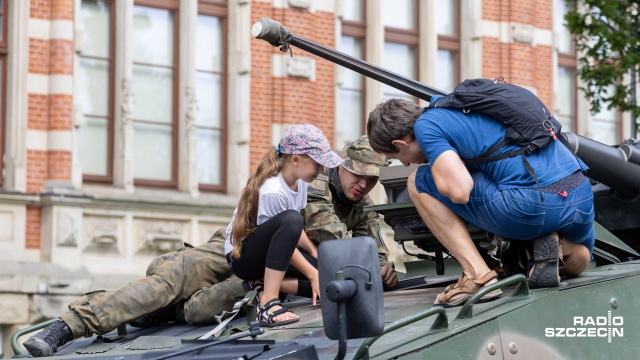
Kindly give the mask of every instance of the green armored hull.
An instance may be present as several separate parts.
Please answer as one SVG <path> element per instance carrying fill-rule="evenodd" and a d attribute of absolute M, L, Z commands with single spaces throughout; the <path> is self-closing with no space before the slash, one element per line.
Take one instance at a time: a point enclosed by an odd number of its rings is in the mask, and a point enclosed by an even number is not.
<path fill-rule="evenodd" d="M 529 358 L 552 359 L 597 359 L 608 358 L 629 359 L 636 358 L 640 322 L 637 318 L 637 310 L 640 306 L 637 283 L 640 279 L 640 261 L 631 261 L 619 264 L 596 267 L 587 271 L 579 278 L 564 281 L 559 288 L 517 291 L 515 284 L 506 287 L 504 296 L 492 302 L 448 309 L 431 305 L 443 286 L 387 292 L 384 297 L 384 314 L 386 334 L 378 338 L 348 340 L 346 359 L 365 358 L 387 359 L 396 358 L 421 359 L 433 358 L 472 359 L 508 359 Z M 333 359 L 338 351 L 338 342 L 326 339 L 320 309 L 310 305 L 308 301 L 299 301 L 290 304 L 301 318 L 299 323 L 267 330 L 255 340 L 240 340 L 169 357 L 173 359 L 228 359 L 246 356 L 258 359 L 285 358 L 305 359 L 310 358 Z M 119 338 L 116 331 L 102 338 L 79 339 L 62 348 L 55 356 L 63 358 L 122 359 L 149 359 L 201 346 L 205 341 L 194 341 L 216 325 L 198 327 L 181 324 L 168 324 L 159 327 L 144 329 L 128 327 L 128 335 Z M 248 328 L 245 317 L 229 322 L 229 328 L 240 331 Z"/>

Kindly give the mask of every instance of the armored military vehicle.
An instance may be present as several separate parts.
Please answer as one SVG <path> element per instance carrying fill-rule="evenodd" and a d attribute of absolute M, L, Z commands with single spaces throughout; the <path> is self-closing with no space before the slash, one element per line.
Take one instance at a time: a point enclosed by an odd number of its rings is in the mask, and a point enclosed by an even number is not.
<path fill-rule="evenodd" d="M 411 359 L 518 359 L 522 358 L 559 359 L 637 359 L 640 322 L 637 315 L 640 304 L 640 145 L 633 138 L 614 148 L 571 133 L 563 133 L 567 146 L 589 166 L 596 211 L 596 242 L 593 263 L 583 275 L 574 279 L 563 279 L 559 287 L 529 290 L 525 275 L 518 274 L 521 257 L 507 255 L 523 245 L 497 238 L 469 224 L 469 230 L 482 253 L 506 269 L 502 280 L 487 287 L 467 300 L 462 306 L 448 309 L 433 305 L 436 295 L 457 277 L 444 274 L 458 274 L 455 259 L 451 259 L 423 223 L 406 194 L 406 178 L 412 169 L 393 167 L 382 172 L 380 179 L 387 192 L 389 203 L 365 209 L 380 212 L 395 232 L 395 241 L 403 245 L 411 243 L 417 261 L 406 263 L 407 274 L 396 290 L 383 292 L 376 282 L 376 250 L 368 239 L 341 240 L 321 245 L 319 258 L 322 292 L 322 310 L 303 299 L 295 299 L 288 304 L 302 318 L 299 322 L 267 330 L 256 327 L 254 308 L 245 306 L 247 317 L 237 317 L 221 325 L 199 326 L 173 324 L 143 329 L 126 326 L 104 336 L 75 341 L 60 349 L 56 356 L 68 358 L 123 359 L 327 359 L 331 358 L 378 359 L 404 358 Z M 252 28 L 253 35 L 287 51 L 298 48 L 382 82 L 426 101 L 441 91 L 296 36 L 285 27 L 271 19 L 263 19 Z M 487 303 L 477 303 L 482 295 L 499 288 L 506 292 L 501 298 Z M 45 323 L 17 333 L 12 344 L 17 357 L 27 356 L 16 340 L 18 336 L 45 326 Z M 243 302 L 247 303 L 253 294 L 249 293 Z M 346 260 L 335 254 L 348 254 Z"/>

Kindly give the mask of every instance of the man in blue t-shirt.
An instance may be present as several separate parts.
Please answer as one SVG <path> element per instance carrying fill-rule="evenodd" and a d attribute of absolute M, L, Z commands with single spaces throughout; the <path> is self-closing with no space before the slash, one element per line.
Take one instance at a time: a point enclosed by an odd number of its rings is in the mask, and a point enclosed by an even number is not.
<path fill-rule="evenodd" d="M 410 196 L 422 218 L 433 234 L 461 264 L 464 272 L 457 283 L 449 286 L 436 298 L 436 303 L 448 306 L 458 306 L 484 286 L 497 281 L 495 271 L 491 271 L 474 245 L 466 228 L 465 220 L 490 233 L 506 238 L 533 241 L 533 261 L 528 273 L 530 288 L 559 286 L 559 273 L 568 276 L 578 276 L 589 264 L 595 240 L 593 196 L 589 181 L 582 173 L 587 167 L 558 141 L 525 156 L 538 178 L 539 185 L 525 168 L 521 156 L 467 166 L 462 159 L 472 159 L 481 155 L 504 138 L 507 126 L 501 122 L 480 114 L 464 113 L 454 109 L 436 107 L 425 112 L 416 104 L 407 100 L 391 99 L 379 105 L 370 113 L 367 128 L 371 146 L 376 151 L 401 162 L 406 166 L 412 163 L 423 164 L 408 179 L 407 185 Z M 501 153 L 516 149 L 516 145 L 506 145 L 495 153 Z M 486 295 L 483 301 L 500 296 L 501 292 L 497 290 Z M 564 261 L 563 268 L 559 271 L 559 259 Z M 437 101 L 440 97 L 435 95 L 431 101 Z"/>

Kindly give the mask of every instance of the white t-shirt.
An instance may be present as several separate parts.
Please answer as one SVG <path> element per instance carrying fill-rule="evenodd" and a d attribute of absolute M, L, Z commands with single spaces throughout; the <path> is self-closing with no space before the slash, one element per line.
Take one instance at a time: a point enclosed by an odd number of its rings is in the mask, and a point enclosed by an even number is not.
<path fill-rule="evenodd" d="M 298 180 L 297 185 L 298 191 L 294 191 L 287 185 L 280 172 L 278 174 L 267 179 L 262 185 L 259 190 L 259 199 L 257 215 L 257 225 L 260 225 L 272 217 L 286 210 L 295 210 L 299 212 L 306 207 L 307 201 L 307 189 L 309 184 L 300 179 Z M 231 252 L 233 248 L 231 237 L 232 226 L 236 216 L 237 208 L 234 211 L 232 220 L 226 230 L 225 255 Z"/>

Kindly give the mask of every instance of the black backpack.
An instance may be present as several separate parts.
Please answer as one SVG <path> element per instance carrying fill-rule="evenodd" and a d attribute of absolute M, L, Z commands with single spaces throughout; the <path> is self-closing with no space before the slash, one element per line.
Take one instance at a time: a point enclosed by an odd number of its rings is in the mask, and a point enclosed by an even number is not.
<path fill-rule="evenodd" d="M 486 115 L 506 124 L 508 128 L 503 139 L 477 158 L 471 159 L 462 159 L 467 164 L 476 164 L 500 160 L 521 155 L 525 168 L 539 186 L 537 177 L 525 156 L 548 145 L 556 139 L 561 130 L 561 125 L 551 114 L 543 102 L 527 89 L 507 83 L 501 78 L 496 80 L 484 79 L 468 79 L 457 86 L 452 93 L 430 104 L 424 111 L 428 111 L 431 108 L 451 108 L 458 109 L 466 113 L 473 112 Z M 491 155 L 507 144 L 518 144 L 521 148 L 493 156 Z"/>

